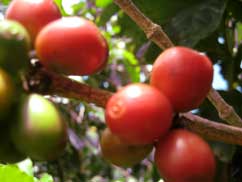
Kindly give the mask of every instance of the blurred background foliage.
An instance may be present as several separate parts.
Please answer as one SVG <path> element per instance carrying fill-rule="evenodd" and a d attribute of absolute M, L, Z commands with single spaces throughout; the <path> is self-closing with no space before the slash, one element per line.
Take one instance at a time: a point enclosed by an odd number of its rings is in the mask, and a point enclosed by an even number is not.
<path fill-rule="evenodd" d="M 214 76 L 213 87 L 218 90 L 227 102 L 232 105 L 238 113 L 242 116 L 242 16 L 241 12 L 242 6 L 242 0 L 148 0 L 132 0 L 149 18 L 161 25 L 176 45 L 183 45 L 194 48 L 207 54 L 214 63 Z M 49 96 L 58 106 L 67 119 L 69 126 L 69 144 L 63 156 L 56 161 L 50 162 L 38 162 L 28 159 L 15 165 L 0 165 L 0 182 L 17 182 L 18 177 L 23 182 L 35 181 L 46 182 L 76 182 L 80 181 L 99 182 L 162 182 L 154 166 L 152 155 L 133 168 L 123 169 L 107 163 L 100 154 L 99 139 L 101 133 L 105 127 L 103 109 L 98 107 L 91 103 Z M 148 82 L 152 64 L 161 50 L 146 38 L 144 34 L 134 22 L 127 16 L 110 0 L 55 0 L 62 12 L 63 16 L 70 16 L 75 15 L 85 17 L 95 22 L 101 29 L 108 42 L 110 51 L 108 66 L 101 72 L 91 76 L 75 77 L 71 78 L 98 88 L 109 90 L 114 92 L 122 86 L 132 82 Z M 242 148 L 218 142 L 208 141 L 212 147 L 217 158 L 218 168 L 216 182 L 242 182 Z M 216 111 L 211 104 L 206 100 L 199 109 L 192 112 L 215 121 L 222 122 L 219 118 Z M 0 0 L 0 19 L 3 19 L 5 10 L 11 0 Z M 3 173 L 8 175 L 8 179 L 1 179 Z"/>

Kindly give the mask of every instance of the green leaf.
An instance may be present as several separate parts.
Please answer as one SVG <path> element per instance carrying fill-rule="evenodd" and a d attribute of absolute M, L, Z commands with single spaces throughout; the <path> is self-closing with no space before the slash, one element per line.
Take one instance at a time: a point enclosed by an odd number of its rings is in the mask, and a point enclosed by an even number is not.
<path fill-rule="evenodd" d="M 231 162 L 232 159 L 236 150 L 236 146 L 235 145 L 231 145 L 220 142 L 209 142 L 211 147 L 212 147 L 214 153 L 220 160 L 221 161 L 228 163 Z"/>
<path fill-rule="evenodd" d="M 61 12 L 62 15 L 64 16 L 68 16 L 68 14 L 65 10 L 62 4 L 62 0 L 54 0 L 54 1 L 58 7 Z"/>
<path fill-rule="evenodd" d="M 241 44 L 242 40 L 242 23 L 240 22 L 239 21 L 236 25 L 236 27 L 238 34 L 238 42 L 240 42 Z"/>
<path fill-rule="evenodd" d="M 129 74 L 131 81 L 132 82 L 140 82 L 140 68 L 138 62 L 138 60 L 136 58 L 134 54 L 128 51 L 124 50 L 123 53 L 124 58 L 123 62 L 127 71 Z"/>
<path fill-rule="evenodd" d="M 107 6 L 112 3 L 112 0 L 96 0 L 96 6 L 99 7 L 103 8 Z"/>
<path fill-rule="evenodd" d="M 5 5 L 9 4 L 11 0 L 2 0 L 2 3 Z"/>
<path fill-rule="evenodd" d="M 54 181 L 53 177 L 46 173 L 44 173 L 41 177 L 39 181 L 40 182 L 54 182 Z"/>
<path fill-rule="evenodd" d="M 17 166 L 13 165 L 0 165 L 0 181 L 3 182 L 34 182 L 34 178 L 21 171 Z"/>
<path fill-rule="evenodd" d="M 179 44 L 192 47 L 196 45 L 199 41 L 209 35 L 217 29 L 222 19 L 227 2 L 227 0 L 206 0 L 187 7 L 178 13 L 171 20 L 166 26 L 165 29 L 168 34 L 173 40 Z"/>
<path fill-rule="evenodd" d="M 30 176 L 33 176 L 34 175 L 33 162 L 29 159 L 27 159 L 21 162 L 17 163 L 17 167 L 18 166 L 20 170 L 24 172 Z"/>

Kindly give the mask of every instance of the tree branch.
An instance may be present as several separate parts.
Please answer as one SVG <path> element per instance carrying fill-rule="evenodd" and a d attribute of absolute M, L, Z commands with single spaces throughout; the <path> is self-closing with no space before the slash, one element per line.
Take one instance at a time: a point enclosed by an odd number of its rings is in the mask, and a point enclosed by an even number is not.
<path fill-rule="evenodd" d="M 207 139 L 217 141 L 221 141 L 225 143 L 238 145 L 242 145 L 241 136 L 242 138 L 242 130 L 241 128 L 228 125 L 209 120 L 206 119 L 192 114 L 190 113 L 185 113 L 180 115 L 179 119 L 176 121 L 178 125 L 183 127 L 196 133 Z"/>
<path fill-rule="evenodd" d="M 170 39 L 169 38 L 163 30 L 162 27 L 154 23 L 139 10 L 132 1 L 133 0 L 114 0 L 114 1 L 128 16 L 132 18 L 135 23 L 143 30 L 146 35 L 147 38 L 150 39 L 159 46 L 163 50 L 170 47 L 174 46 Z M 219 113 L 219 116 L 228 123 L 232 125 L 242 127 L 242 121 L 238 114 L 234 111 L 233 107 L 226 103 L 222 98 L 218 92 L 213 89 L 211 89 L 208 95 L 208 98 L 212 103 L 215 107 Z"/>
<path fill-rule="evenodd" d="M 145 33 L 148 39 L 149 39 L 156 43 L 160 48 L 165 49 L 174 46 L 170 39 L 169 38 L 165 33 L 161 27 L 157 24 L 154 23 L 148 18 L 135 6 L 131 0 L 114 0 L 115 3 L 128 15 Z"/>
<path fill-rule="evenodd" d="M 75 99 L 82 100 L 89 103 L 94 103 L 98 106 L 102 107 L 106 107 L 105 106 L 112 93 L 107 91 L 91 87 L 87 85 L 70 79 L 66 77 L 47 70 L 48 69 L 42 68 L 38 69 L 34 68 L 26 75 L 25 90 L 42 94 L 51 95 L 55 95 L 64 97 L 72 99 Z"/>
<path fill-rule="evenodd" d="M 221 97 L 219 93 L 213 89 L 211 89 L 207 97 L 210 101 L 215 107 L 217 110 L 219 114 L 219 117 L 228 123 L 232 125 L 242 127 L 242 121 L 238 114 L 235 111 L 233 107 L 227 104 L 225 100 Z"/>
<path fill-rule="evenodd" d="M 33 68 L 26 76 L 26 83 L 25 89 L 30 92 L 34 92 L 42 94 L 49 94 L 82 100 L 90 103 L 94 103 L 98 106 L 105 108 L 107 101 L 111 97 L 113 93 L 103 90 L 97 88 L 93 88 L 85 84 L 74 81 L 66 77 L 53 72 L 49 71 L 44 68 Z M 205 138 L 212 140 L 219 141 L 231 144 L 242 145 L 242 129 L 208 120 L 191 114 L 191 113 L 180 114 L 178 121 L 176 119 L 175 123 L 192 131 L 199 134 Z"/>

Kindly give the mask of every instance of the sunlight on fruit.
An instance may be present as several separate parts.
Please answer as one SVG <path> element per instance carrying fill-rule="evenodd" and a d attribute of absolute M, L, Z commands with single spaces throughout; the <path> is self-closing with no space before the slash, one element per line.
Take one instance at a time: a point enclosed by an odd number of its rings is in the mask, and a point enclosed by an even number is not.
<path fill-rule="evenodd" d="M 162 179 L 161 179 L 157 182 L 166 182 Z"/>
<path fill-rule="evenodd" d="M 134 86 L 127 88 L 127 94 L 129 98 L 135 98 L 139 97 L 142 93 L 142 91 L 139 87 L 135 86 Z"/>
<path fill-rule="evenodd" d="M 29 2 L 37 4 L 42 2 L 44 0 L 33 0 L 35 1 L 31 0 L 26 0 L 24 1 Z"/>
<path fill-rule="evenodd" d="M 29 104 L 30 108 L 31 106 L 32 112 L 36 113 L 40 113 L 45 111 L 45 105 L 43 104 L 43 100 L 39 99 L 38 95 L 36 98 L 36 96 L 32 96 L 32 99 L 30 99 Z"/>
<path fill-rule="evenodd" d="M 76 28 L 74 27 L 84 26 L 86 22 L 81 19 L 77 17 L 73 18 L 75 17 L 71 18 L 68 18 L 70 17 L 66 18 L 64 18 L 66 17 L 62 18 L 65 25 L 67 27 Z"/>

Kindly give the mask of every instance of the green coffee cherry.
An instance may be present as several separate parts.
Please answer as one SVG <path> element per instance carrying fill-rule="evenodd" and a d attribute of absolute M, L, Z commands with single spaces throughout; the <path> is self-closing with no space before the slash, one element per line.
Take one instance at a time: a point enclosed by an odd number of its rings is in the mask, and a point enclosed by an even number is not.
<path fill-rule="evenodd" d="M 26 30 L 22 25 L 17 22 L 10 20 L 4 20 L 0 21 L 0 66 L 9 72 L 14 75 L 24 68 L 29 64 L 29 60 L 28 53 L 30 49 L 30 39 L 29 35 Z"/>
<path fill-rule="evenodd" d="M 20 111 L 20 117 L 18 122 L 13 128 L 12 133 L 13 139 L 15 144 L 19 150 L 27 155 L 31 158 L 35 160 L 43 161 L 56 159 L 58 157 L 62 154 L 65 148 L 67 141 L 67 130 L 66 125 L 56 107 L 50 101 L 46 99 L 42 96 L 37 94 L 32 94 L 26 98 L 22 107 Z"/>

